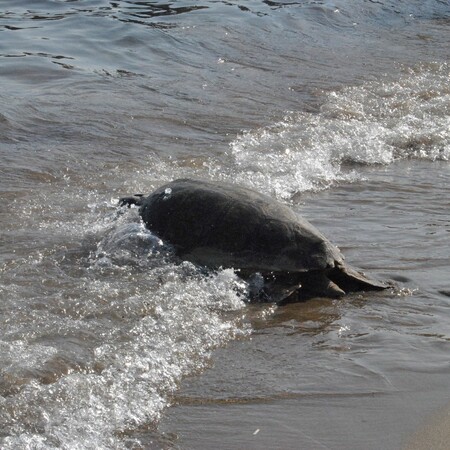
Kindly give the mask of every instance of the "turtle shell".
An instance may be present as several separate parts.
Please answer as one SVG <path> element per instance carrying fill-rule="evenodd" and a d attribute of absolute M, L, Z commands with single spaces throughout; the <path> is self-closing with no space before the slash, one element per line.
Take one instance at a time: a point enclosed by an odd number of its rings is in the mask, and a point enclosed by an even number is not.
<path fill-rule="evenodd" d="M 231 184 L 188 179 L 179 179 L 161 187 L 141 201 L 140 214 L 146 226 L 163 240 L 172 244 L 179 256 L 194 263 L 210 267 L 229 267 L 257 272 L 304 272 L 312 270 L 324 270 L 342 264 L 343 258 L 339 250 L 328 241 L 314 226 L 299 216 L 288 207 L 267 196 L 250 189 Z"/>

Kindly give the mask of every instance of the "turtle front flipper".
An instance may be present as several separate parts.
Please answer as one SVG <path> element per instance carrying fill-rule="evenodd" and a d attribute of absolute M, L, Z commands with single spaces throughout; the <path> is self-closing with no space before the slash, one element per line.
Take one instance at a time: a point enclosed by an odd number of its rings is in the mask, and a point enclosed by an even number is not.
<path fill-rule="evenodd" d="M 332 280 L 328 277 L 326 273 L 322 271 L 311 271 L 300 274 L 300 277 L 302 286 L 298 293 L 299 300 L 316 297 L 339 298 L 345 295 L 346 292 Z"/>
<path fill-rule="evenodd" d="M 265 284 L 263 289 L 259 294 L 259 301 L 265 301 L 274 302 L 278 304 L 278 305 L 282 305 L 293 302 L 298 301 L 297 294 L 301 286 L 298 282 L 292 284 L 286 285 L 285 283 L 273 281 Z"/>
<path fill-rule="evenodd" d="M 330 279 L 347 292 L 353 292 L 369 290 L 382 290 L 391 287 L 390 285 L 367 277 L 364 273 L 359 271 L 348 265 L 341 264 L 330 270 L 327 274 Z"/>
<path fill-rule="evenodd" d="M 261 301 L 271 301 L 276 303 L 281 306 L 286 304 L 305 300 L 316 297 L 340 298 L 346 293 L 321 271 L 310 271 L 310 272 L 273 276 L 265 281 L 264 287 L 259 295 Z"/>
<path fill-rule="evenodd" d="M 141 206 L 145 198 L 143 194 L 134 194 L 133 196 L 120 198 L 119 201 L 119 206 L 126 206 L 131 207 L 131 205 L 134 205 Z"/>

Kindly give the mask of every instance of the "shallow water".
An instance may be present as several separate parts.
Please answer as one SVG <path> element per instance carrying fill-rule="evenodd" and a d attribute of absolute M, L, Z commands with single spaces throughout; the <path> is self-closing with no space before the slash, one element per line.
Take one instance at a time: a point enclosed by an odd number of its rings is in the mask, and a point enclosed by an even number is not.
<path fill-rule="evenodd" d="M 433 166 L 440 175 L 442 183 L 430 185 L 429 164 L 422 162 L 402 162 L 370 174 L 371 181 L 343 186 L 317 195 L 302 210 L 339 244 L 349 260 L 381 278 L 398 279 L 399 288 L 390 293 L 354 294 L 341 301 L 321 299 L 276 309 L 251 308 L 247 313 L 253 331 L 250 339 L 233 342 L 215 354 L 212 367 L 202 377 L 189 379 L 173 400 L 176 406 L 169 412 L 161 427 L 180 448 L 209 448 L 217 441 L 226 443 L 225 448 L 343 448 L 403 448 L 413 432 L 430 412 L 447 405 L 449 361 L 447 355 L 449 342 L 448 305 L 448 249 L 450 228 L 449 217 L 441 213 L 448 203 L 450 174 L 447 163 Z M 428 207 L 417 208 L 413 195 L 420 195 Z M 386 204 L 386 192 L 390 192 L 391 203 Z M 334 214 L 332 221 L 328 213 L 331 209 Z"/>
<path fill-rule="evenodd" d="M 1 207 L 0 298 L 0 436 L 2 448 L 208 448 L 219 443 L 225 448 L 402 448 L 430 416 L 448 404 L 449 207 L 450 149 L 449 27 L 450 7 L 448 1 L 359 2 L 350 6 L 344 1 L 242 2 L 28 1 L 7 1 L 0 12 L 0 183 Z M 248 286 L 229 269 L 208 275 L 190 264 L 177 265 L 169 247 L 141 225 L 136 210 L 117 210 L 117 198 L 135 192 L 148 192 L 164 182 L 183 175 L 230 181 L 250 186 L 287 203 L 310 220 L 342 249 L 348 261 L 379 278 L 396 280 L 397 288 L 387 293 L 350 296 L 341 301 L 321 299 L 280 308 L 245 303 Z"/>

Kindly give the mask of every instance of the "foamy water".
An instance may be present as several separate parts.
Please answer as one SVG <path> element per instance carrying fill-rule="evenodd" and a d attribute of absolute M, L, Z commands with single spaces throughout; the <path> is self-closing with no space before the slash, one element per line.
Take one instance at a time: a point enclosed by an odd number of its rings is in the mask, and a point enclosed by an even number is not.
<path fill-rule="evenodd" d="M 386 165 L 402 159 L 412 158 L 448 161 L 450 154 L 450 125 L 448 112 L 450 108 L 449 73 L 448 65 L 442 64 L 430 68 L 422 67 L 403 75 L 398 81 L 374 82 L 326 94 L 319 113 L 290 112 L 282 121 L 268 127 L 246 133 L 231 144 L 231 152 L 237 172 L 237 182 L 248 183 L 279 198 L 289 199 L 292 195 L 310 190 L 315 191 L 328 188 L 337 182 L 357 180 L 361 177 L 355 165 Z"/>
<path fill-rule="evenodd" d="M 247 332 L 236 314 L 227 319 L 222 312 L 242 310 L 247 286 L 230 270 L 206 276 L 190 264 L 174 265 L 167 256 L 170 251 L 137 220 L 122 216 L 96 231 L 99 242 L 90 249 L 87 243 L 84 252 L 70 255 L 65 251 L 30 257 L 4 268 L 2 278 L 17 287 L 7 297 L 17 316 L 4 317 L 4 326 L 13 342 L 3 341 L 2 362 L 3 412 L 2 429 L 17 437 L 4 439 L 3 448 L 60 448 L 111 448 L 121 445 L 116 434 L 158 420 L 172 393 L 183 376 L 201 371 L 209 357 L 211 349 L 238 335 L 244 336 Z M 27 280 L 42 277 L 40 290 L 28 293 Z"/>

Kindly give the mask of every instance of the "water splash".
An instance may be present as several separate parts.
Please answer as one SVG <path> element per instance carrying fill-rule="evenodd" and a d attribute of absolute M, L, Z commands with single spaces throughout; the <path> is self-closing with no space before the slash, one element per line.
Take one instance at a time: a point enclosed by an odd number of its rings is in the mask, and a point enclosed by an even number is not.
<path fill-rule="evenodd" d="M 359 166 L 390 164 L 399 159 L 412 158 L 435 160 L 448 160 L 450 156 L 450 107 L 449 68 L 447 64 L 438 64 L 409 71 L 397 81 L 376 81 L 326 94 L 319 113 L 294 112 L 287 114 L 279 123 L 260 129 L 247 132 L 231 143 L 231 154 L 235 168 L 233 178 L 240 183 L 247 184 L 280 198 L 288 199 L 298 192 L 323 190 L 340 181 L 352 181 L 360 178 Z"/>
<path fill-rule="evenodd" d="M 19 310 L 11 325 L 9 318 L 2 319 L 5 336 L 1 343 L 2 357 L 0 424 L 4 434 L 1 446 L 6 449 L 27 448 L 126 448 L 126 440 L 121 435 L 131 429 L 157 421 L 183 376 L 203 370 L 212 350 L 239 335 L 247 334 L 246 326 L 241 323 L 240 314 L 247 287 L 230 269 L 206 275 L 190 263 L 174 264 L 169 248 L 142 226 L 135 214 L 109 215 L 110 222 L 91 223 L 91 230 L 98 240 L 80 246 L 73 255 L 57 251 L 35 256 L 2 269 L 5 282 L 9 283 L 8 294 Z M 34 291 L 30 300 L 21 302 L 20 298 L 27 290 L 26 281 L 32 271 L 33 277 L 45 277 L 43 291 Z M 13 357 L 19 351 L 20 358 Z"/>

